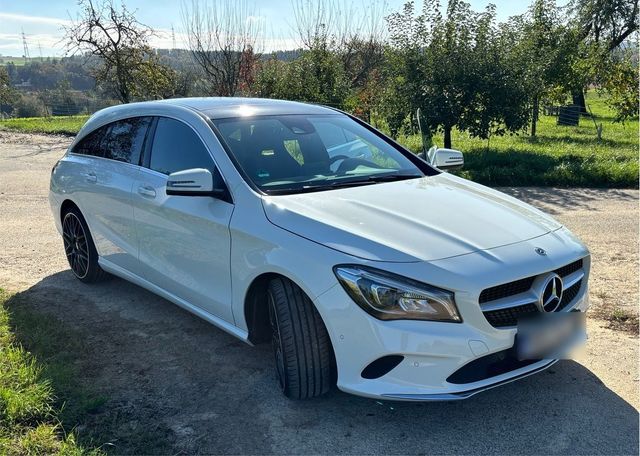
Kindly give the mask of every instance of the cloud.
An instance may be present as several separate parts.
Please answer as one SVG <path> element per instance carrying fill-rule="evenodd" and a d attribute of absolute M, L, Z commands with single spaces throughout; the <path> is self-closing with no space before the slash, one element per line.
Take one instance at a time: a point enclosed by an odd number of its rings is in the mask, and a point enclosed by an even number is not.
<path fill-rule="evenodd" d="M 69 20 L 59 18 L 51 17 L 35 16 L 19 14 L 8 13 L 4 13 L 0 12 L 0 20 L 4 20 L 16 22 L 29 23 L 39 24 L 60 25 L 66 25 L 71 24 Z"/>
<path fill-rule="evenodd" d="M 250 15 L 248 16 L 247 16 L 245 21 L 247 25 L 253 24 L 260 25 L 264 23 L 265 23 L 267 18 L 265 16 L 255 15 Z"/>

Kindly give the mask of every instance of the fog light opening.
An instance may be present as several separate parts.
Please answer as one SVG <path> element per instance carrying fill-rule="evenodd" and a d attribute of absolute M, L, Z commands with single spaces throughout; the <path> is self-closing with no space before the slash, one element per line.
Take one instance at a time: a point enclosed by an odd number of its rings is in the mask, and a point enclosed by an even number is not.
<path fill-rule="evenodd" d="M 387 374 L 401 363 L 404 358 L 402 355 L 388 355 L 375 360 L 364 368 L 361 374 L 361 377 L 367 379 L 377 379 Z"/>

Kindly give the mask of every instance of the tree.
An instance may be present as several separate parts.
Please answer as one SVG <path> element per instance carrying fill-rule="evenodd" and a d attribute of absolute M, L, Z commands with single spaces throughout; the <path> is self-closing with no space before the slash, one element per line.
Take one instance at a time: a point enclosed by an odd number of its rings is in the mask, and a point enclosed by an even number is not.
<path fill-rule="evenodd" d="M 639 9 L 638 0 L 572 0 L 571 5 L 580 39 L 598 44 L 602 44 L 607 50 L 612 51 L 617 48 L 634 33 L 638 30 L 638 15 Z"/>
<path fill-rule="evenodd" d="M 123 3 L 119 8 L 110 0 L 79 0 L 81 11 L 78 19 L 65 28 L 68 53 L 85 52 L 98 58 L 99 62 L 94 71 L 95 81 L 123 103 L 129 103 L 136 97 L 157 97 L 167 90 L 157 90 L 159 78 L 167 83 L 170 70 L 160 63 L 148 43 L 152 30 L 139 22 Z"/>
<path fill-rule="evenodd" d="M 622 122 L 631 118 L 637 118 L 639 114 L 639 87 L 640 83 L 639 78 L 637 61 L 634 62 L 634 57 L 631 49 L 615 54 L 611 54 L 606 66 L 607 70 L 600 73 L 598 81 L 600 90 L 608 95 L 607 99 L 607 103 L 616 113 L 615 122 Z"/>
<path fill-rule="evenodd" d="M 513 45 L 511 34 L 496 26 L 495 17 L 495 7 L 491 4 L 485 11 L 476 16 L 474 30 L 469 57 L 468 90 L 471 94 L 471 98 L 458 123 L 458 128 L 466 131 L 472 136 L 486 139 L 493 135 L 503 135 L 509 132 L 515 132 L 526 128 L 530 115 L 526 89 L 522 82 L 524 71 L 509 50 Z"/>
<path fill-rule="evenodd" d="M 577 66 L 581 71 L 585 83 L 572 89 L 573 103 L 580 106 L 583 113 L 587 113 L 584 92 L 586 83 L 598 79 L 603 79 L 597 73 L 608 65 L 616 50 L 620 48 L 638 29 L 638 0 L 572 0 L 570 7 L 573 17 L 573 25 L 576 40 L 580 43 L 576 48 L 576 54 L 582 61 Z M 608 86 L 612 88 L 610 80 Z"/>
<path fill-rule="evenodd" d="M 495 11 L 492 6 L 482 13 L 473 12 L 467 3 L 457 0 L 450 0 L 443 18 L 438 0 L 424 1 L 421 13 L 416 16 L 413 2 L 406 3 L 403 10 L 388 16 L 391 46 L 391 67 L 398 69 L 393 79 L 402 86 L 393 96 L 404 98 L 408 113 L 414 113 L 418 107 L 424 115 L 423 124 L 432 132 L 439 130 L 444 133 L 444 147 L 452 147 L 451 132 L 455 128 L 481 138 L 518 131 L 524 127 L 528 118 L 526 100 L 517 80 L 515 70 L 509 68 L 504 48 L 505 43 L 498 40 L 499 31 L 495 24 Z M 399 116 L 393 112 L 393 124 L 397 129 Z"/>
<path fill-rule="evenodd" d="M 256 90 L 257 95 L 265 97 L 311 102 L 342 108 L 349 93 L 349 85 L 338 56 L 326 49 L 315 48 L 311 50 L 303 51 L 300 57 L 293 61 L 287 63 L 273 59 L 263 63 L 257 77 Z"/>
<path fill-rule="evenodd" d="M 300 44 L 309 57 L 316 62 L 315 67 L 320 68 L 319 62 L 326 59 L 326 54 L 331 53 L 339 58 L 335 63 L 343 68 L 333 74 L 337 77 L 334 81 L 341 88 L 346 79 L 349 100 L 340 100 L 340 105 L 348 104 L 356 114 L 365 119 L 369 119 L 371 108 L 381 89 L 380 84 L 381 69 L 384 62 L 384 49 L 383 40 L 384 24 L 382 18 L 383 3 L 378 0 L 369 1 L 359 6 L 354 2 L 342 0 L 292 0 L 292 9 L 295 21 L 294 29 L 296 30 Z M 324 98 L 335 98 L 333 94 L 327 93 Z"/>
<path fill-rule="evenodd" d="M 0 66 L 0 115 L 4 112 L 11 112 L 12 106 L 16 100 L 16 93 L 12 86 L 10 81 L 8 72 L 4 66 Z"/>
<path fill-rule="evenodd" d="M 187 34 L 189 48 L 195 61 L 204 72 L 208 91 L 213 94 L 221 96 L 236 96 L 241 88 L 249 90 L 253 76 L 252 70 L 259 56 L 256 53 L 257 36 L 260 29 L 259 23 L 250 16 L 247 2 L 243 0 L 237 1 L 210 2 L 206 0 L 192 0 L 190 6 L 183 2 L 182 13 L 183 26 Z"/>
<path fill-rule="evenodd" d="M 514 65 L 522 67 L 523 71 L 520 83 L 525 87 L 528 94 L 527 98 L 531 107 L 531 124 L 530 135 L 535 138 L 537 131 L 537 123 L 541 103 L 553 98 L 560 87 L 563 98 L 566 92 L 566 88 L 576 84 L 575 80 L 578 75 L 574 72 L 573 61 L 576 56 L 575 42 L 567 27 L 562 21 L 563 16 L 562 11 L 556 4 L 554 0 L 535 0 L 525 15 L 513 18 L 510 24 L 515 45 L 513 50 L 514 56 Z"/>

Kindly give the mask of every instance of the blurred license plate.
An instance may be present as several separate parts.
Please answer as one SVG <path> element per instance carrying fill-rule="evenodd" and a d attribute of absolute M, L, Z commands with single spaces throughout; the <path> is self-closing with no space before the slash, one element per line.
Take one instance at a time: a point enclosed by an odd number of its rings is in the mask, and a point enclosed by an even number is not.
<path fill-rule="evenodd" d="M 569 352 L 586 341 L 585 312 L 556 312 L 541 314 L 533 318 L 529 318 L 518 321 L 517 346 L 518 358 L 522 360 L 533 359 L 563 359 L 567 357 Z"/>

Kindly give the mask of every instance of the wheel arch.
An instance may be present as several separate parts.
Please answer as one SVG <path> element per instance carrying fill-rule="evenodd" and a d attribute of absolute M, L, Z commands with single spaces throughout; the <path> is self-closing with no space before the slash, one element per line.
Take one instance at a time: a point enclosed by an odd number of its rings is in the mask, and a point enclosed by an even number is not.
<path fill-rule="evenodd" d="M 244 305 L 244 315 L 248 333 L 248 339 L 252 344 L 257 344 L 269 341 L 271 336 L 271 329 L 269 323 L 268 308 L 266 304 L 266 296 L 269 283 L 273 278 L 282 278 L 288 280 L 298 287 L 310 298 L 311 302 L 315 305 L 314 301 L 305 288 L 299 284 L 296 280 L 280 272 L 263 272 L 254 278 L 248 288 L 245 294 Z M 318 311 L 324 325 L 327 327 L 326 323 L 320 312 Z"/>
<path fill-rule="evenodd" d="M 69 199 L 65 199 L 61 204 L 60 206 L 60 210 L 59 217 L 60 215 L 60 220 L 63 220 L 64 216 L 69 210 L 74 208 L 81 212 L 80 209 L 76 203 Z"/>
<path fill-rule="evenodd" d="M 268 308 L 266 304 L 266 296 L 269 282 L 275 278 L 282 277 L 295 283 L 296 282 L 282 274 L 273 272 L 265 272 L 254 278 L 249 286 L 245 295 L 244 304 L 244 316 L 248 331 L 248 339 L 252 344 L 257 344 L 269 341 L 271 336 L 271 330 L 269 324 Z"/>

